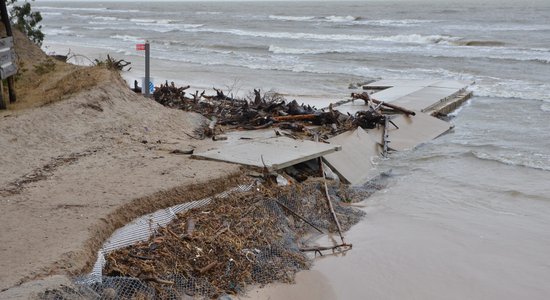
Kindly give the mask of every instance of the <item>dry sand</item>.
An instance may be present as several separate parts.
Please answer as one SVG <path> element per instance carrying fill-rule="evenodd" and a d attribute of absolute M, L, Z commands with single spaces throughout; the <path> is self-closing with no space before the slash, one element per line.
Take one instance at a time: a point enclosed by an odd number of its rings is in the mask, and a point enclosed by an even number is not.
<path fill-rule="evenodd" d="M 85 68 L 77 72 L 95 74 L 98 86 L 82 87 L 81 91 L 49 105 L 23 110 L 11 110 L 0 112 L 0 271 L 0 298 L 28 297 L 27 286 L 43 289 L 44 285 L 37 281 L 23 285 L 23 293 L 19 293 L 21 288 L 9 289 L 24 283 L 53 274 L 76 274 L 88 271 L 95 260 L 95 255 L 102 243 L 116 229 L 138 216 L 178 203 L 200 198 L 234 185 L 240 178 L 239 166 L 216 162 L 190 159 L 187 155 L 170 154 L 173 149 L 208 149 L 216 142 L 192 139 L 184 133 L 190 133 L 205 120 L 201 115 L 166 108 L 131 92 L 118 74 L 102 69 Z"/>

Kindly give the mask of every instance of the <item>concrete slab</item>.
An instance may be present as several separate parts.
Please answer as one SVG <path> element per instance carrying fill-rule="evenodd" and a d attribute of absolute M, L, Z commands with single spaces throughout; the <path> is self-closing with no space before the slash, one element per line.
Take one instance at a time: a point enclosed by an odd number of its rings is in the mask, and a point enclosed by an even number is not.
<path fill-rule="evenodd" d="M 319 143 L 305 140 L 296 140 L 284 137 L 276 137 L 278 138 L 259 139 L 237 144 L 225 143 L 217 149 L 195 154 L 194 157 L 233 163 L 262 168 L 264 167 L 263 161 L 269 170 L 277 170 L 341 150 L 341 146 L 332 144 Z"/>
<path fill-rule="evenodd" d="M 360 185 L 377 176 L 380 172 L 377 170 L 375 161 L 378 159 L 381 148 L 378 144 L 382 136 L 381 130 L 375 130 L 367 132 L 361 128 L 357 128 L 356 130 L 343 133 L 328 140 L 332 144 L 338 144 L 342 146 L 342 150 L 323 156 L 323 160 L 342 178 L 353 185 Z"/>
<path fill-rule="evenodd" d="M 427 108 L 434 105 L 447 98 L 461 91 L 459 89 L 453 88 L 431 87 L 426 87 L 398 99 L 390 102 L 392 103 L 407 108 L 414 111 L 422 111 Z"/>
<path fill-rule="evenodd" d="M 371 95 L 371 97 L 380 101 L 391 102 L 423 89 L 425 87 L 419 86 L 394 86 L 396 87 L 389 88 L 375 93 Z"/>
<path fill-rule="evenodd" d="M 408 117 L 404 115 L 395 116 L 392 120 L 400 129 L 396 129 L 391 123 L 388 131 L 389 137 L 389 149 L 400 151 L 411 149 L 421 144 L 436 138 L 451 129 L 453 125 L 424 113 L 418 113 L 414 116 Z"/>
<path fill-rule="evenodd" d="M 367 89 L 370 88 L 377 89 L 385 87 L 387 88 L 371 95 L 373 98 L 382 101 L 402 106 L 414 111 L 426 111 L 430 108 L 438 105 L 450 99 L 464 90 L 468 86 L 472 84 L 472 81 L 445 80 L 411 80 L 394 79 L 390 80 L 383 80 L 371 83 L 363 87 Z"/>

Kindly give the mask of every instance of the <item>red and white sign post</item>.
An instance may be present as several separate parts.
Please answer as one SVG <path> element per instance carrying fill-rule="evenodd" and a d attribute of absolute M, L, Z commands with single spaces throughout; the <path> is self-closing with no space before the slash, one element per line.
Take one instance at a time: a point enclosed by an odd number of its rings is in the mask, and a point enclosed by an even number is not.
<path fill-rule="evenodd" d="M 150 45 L 148 41 L 147 41 L 143 44 L 136 44 L 136 50 L 139 51 L 145 51 L 145 79 L 143 84 L 142 91 L 144 91 L 144 96 L 149 97 L 151 93 L 151 91 L 155 89 L 150 87 L 151 84 L 150 79 Z"/>

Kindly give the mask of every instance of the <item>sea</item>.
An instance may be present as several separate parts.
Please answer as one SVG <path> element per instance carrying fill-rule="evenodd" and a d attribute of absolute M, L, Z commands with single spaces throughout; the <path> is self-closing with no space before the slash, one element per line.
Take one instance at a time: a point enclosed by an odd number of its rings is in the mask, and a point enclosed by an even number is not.
<path fill-rule="evenodd" d="M 348 98 L 361 83 L 379 79 L 451 79 L 472 81 L 473 98 L 450 116 L 454 130 L 413 150 L 396 153 L 379 162 L 379 169 L 387 171 L 384 187 L 363 202 L 367 217 L 346 234 L 346 239 L 353 244 L 353 250 L 342 256 L 319 259 L 310 272 L 322 276 L 334 299 L 550 299 L 550 0 L 498 1 L 403 0 L 371 1 L 178 2 L 136 1 L 116 2 L 68 1 L 58 2 L 38 0 L 31 5 L 43 15 L 44 49 L 48 53 L 69 54 L 73 62 L 84 64 L 107 55 L 132 62 L 132 69 L 122 74 L 130 85 L 143 76 L 143 53 L 134 46 L 147 40 L 151 45 L 151 70 L 155 83 L 170 81 L 197 89 L 223 88 L 228 94 L 245 96 L 254 88 L 281 93 L 286 97 L 322 107 L 327 103 Z M 289 298 L 306 299 L 313 297 L 312 287 Z"/>

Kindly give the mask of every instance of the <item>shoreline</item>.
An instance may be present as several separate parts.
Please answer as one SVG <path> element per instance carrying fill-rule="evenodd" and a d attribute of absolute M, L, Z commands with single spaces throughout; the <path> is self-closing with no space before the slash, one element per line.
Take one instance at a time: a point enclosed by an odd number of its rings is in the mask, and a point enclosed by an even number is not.
<path fill-rule="evenodd" d="M 318 79 L 313 83 L 299 73 L 288 71 L 280 71 L 270 70 L 271 77 L 264 77 L 265 70 L 244 68 L 235 66 L 208 66 L 183 62 L 158 59 L 153 56 L 151 60 L 151 77 L 155 79 L 154 85 L 158 86 L 166 81 L 182 86 L 191 84 L 191 90 L 214 92 L 213 88 L 220 88 L 225 91 L 230 90 L 237 96 L 243 97 L 248 95 L 255 89 L 261 88 L 263 92 L 272 90 L 282 94 L 290 100 L 296 100 L 319 108 L 326 107 L 331 103 L 349 97 L 349 94 L 356 90 L 350 89 L 348 85 L 366 81 L 365 77 L 340 74 L 310 74 Z M 144 59 L 137 50 L 133 55 L 126 55 L 122 53 L 107 51 L 101 48 L 85 47 L 71 47 L 63 45 L 45 43 L 45 53 L 53 52 L 57 54 L 65 55 L 69 49 L 74 53 L 85 55 L 92 60 L 100 56 L 104 57 L 108 54 L 115 58 L 130 61 L 132 70 L 120 73 L 128 84 L 133 87 L 133 81 L 137 79 L 140 86 L 144 68 Z M 82 59 L 76 64 L 86 64 L 87 59 Z M 179 65 L 178 70 L 174 70 L 174 65 Z"/>

